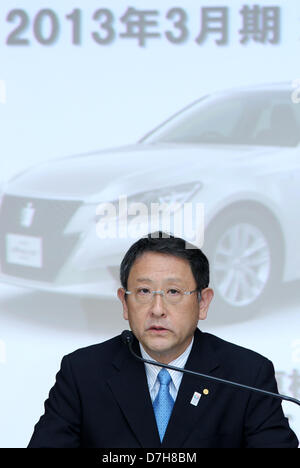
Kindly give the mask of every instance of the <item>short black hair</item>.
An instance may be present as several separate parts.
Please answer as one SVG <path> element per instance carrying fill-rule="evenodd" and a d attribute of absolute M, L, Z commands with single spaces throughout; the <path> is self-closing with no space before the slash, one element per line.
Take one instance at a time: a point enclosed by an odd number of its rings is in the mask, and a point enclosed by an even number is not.
<path fill-rule="evenodd" d="M 200 248 L 188 242 L 183 239 L 161 231 L 156 231 L 158 232 L 151 233 L 135 242 L 126 253 L 121 263 L 120 270 L 120 278 L 121 284 L 124 289 L 127 289 L 128 280 L 129 274 L 135 260 L 147 252 L 155 252 L 168 255 L 172 255 L 187 260 L 189 263 L 199 291 L 209 286 L 209 263 L 207 258 Z"/>

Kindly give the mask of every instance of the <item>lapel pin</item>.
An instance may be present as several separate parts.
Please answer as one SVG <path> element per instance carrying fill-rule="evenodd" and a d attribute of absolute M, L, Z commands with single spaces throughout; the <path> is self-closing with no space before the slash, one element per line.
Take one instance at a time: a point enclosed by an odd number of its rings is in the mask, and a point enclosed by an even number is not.
<path fill-rule="evenodd" d="M 206 387 L 203 391 L 204 396 L 205 395 L 208 395 L 209 393 L 209 391 Z"/>
<path fill-rule="evenodd" d="M 194 394 L 190 402 L 190 404 L 195 405 L 193 406 L 197 406 L 201 397 L 201 394 L 197 392 L 194 392 Z"/>

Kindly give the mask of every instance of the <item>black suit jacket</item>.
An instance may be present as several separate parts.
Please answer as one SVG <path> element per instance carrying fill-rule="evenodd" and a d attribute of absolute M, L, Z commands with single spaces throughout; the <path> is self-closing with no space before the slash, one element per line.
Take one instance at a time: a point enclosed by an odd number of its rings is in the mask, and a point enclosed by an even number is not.
<path fill-rule="evenodd" d="M 64 357 L 54 385 L 45 404 L 45 412 L 36 425 L 28 447 L 57 447 L 138 448 L 188 448 L 263 447 L 294 448 L 298 447 L 298 440 L 283 414 L 280 400 L 245 390 L 237 389 L 184 373 L 173 410 L 162 444 L 160 442 L 143 363 L 135 359 L 118 336 L 103 343 L 80 349 Z M 278 392 L 272 362 L 254 352 L 227 342 L 217 337 L 197 329 L 192 349 L 185 368 L 275 392 Z M 194 406 L 190 403 L 195 391 L 202 394 L 198 405 Z M 136 352 L 141 355 L 136 338 L 133 345 Z M 205 388 L 210 392 L 206 395 L 202 393 Z"/>

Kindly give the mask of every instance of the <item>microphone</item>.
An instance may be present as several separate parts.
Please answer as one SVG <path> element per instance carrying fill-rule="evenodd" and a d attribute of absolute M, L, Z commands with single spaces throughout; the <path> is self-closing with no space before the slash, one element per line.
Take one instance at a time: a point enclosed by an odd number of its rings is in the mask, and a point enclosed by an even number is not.
<path fill-rule="evenodd" d="M 300 401 L 295 398 L 288 396 L 249 386 L 235 382 L 219 378 L 214 376 L 208 375 L 178 367 L 150 360 L 144 359 L 135 353 L 132 348 L 133 340 L 134 336 L 132 332 L 128 330 L 124 330 L 121 335 L 122 340 L 125 345 L 127 345 L 132 355 L 137 359 L 145 363 L 151 364 L 157 366 L 166 368 L 188 374 L 195 375 L 201 377 L 205 379 L 214 381 L 239 388 L 256 392 L 284 400 L 292 402 L 300 406 Z"/>
<path fill-rule="evenodd" d="M 124 344 L 129 345 L 131 345 L 133 342 L 133 334 L 132 332 L 128 330 L 124 330 L 121 335 L 122 340 Z"/>

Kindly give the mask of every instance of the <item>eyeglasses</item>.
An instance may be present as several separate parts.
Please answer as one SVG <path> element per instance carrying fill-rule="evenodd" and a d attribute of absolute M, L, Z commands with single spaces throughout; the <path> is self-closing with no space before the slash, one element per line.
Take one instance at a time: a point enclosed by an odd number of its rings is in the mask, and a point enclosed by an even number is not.
<path fill-rule="evenodd" d="M 191 291 L 186 291 L 180 288 L 169 288 L 165 290 L 151 290 L 146 287 L 138 287 L 130 291 L 126 290 L 124 294 L 132 295 L 136 302 L 143 304 L 147 304 L 151 302 L 156 294 L 160 294 L 168 304 L 177 304 L 181 302 L 184 297 L 192 294 L 193 293 L 198 291 L 198 288 Z"/>

